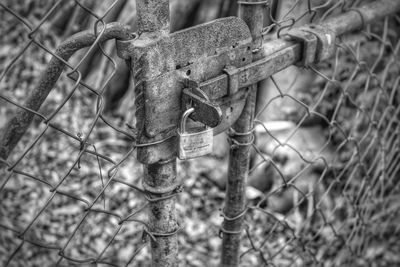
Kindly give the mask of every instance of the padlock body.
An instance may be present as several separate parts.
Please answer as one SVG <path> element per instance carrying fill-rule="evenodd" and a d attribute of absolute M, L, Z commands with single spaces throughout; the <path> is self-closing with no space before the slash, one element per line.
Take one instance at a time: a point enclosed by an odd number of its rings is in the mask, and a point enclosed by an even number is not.
<path fill-rule="evenodd" d="M 202 130 L 197 132 L 192 130 L 189 132 L 182 132 L 178 131 L 179 140 L 178 144 L 179 144 L 178 158 L 182 160 L 190 159 L 200 157 L 211 153 L 213 148 L 213 129 L 211 128 L 202 129 Z"/>

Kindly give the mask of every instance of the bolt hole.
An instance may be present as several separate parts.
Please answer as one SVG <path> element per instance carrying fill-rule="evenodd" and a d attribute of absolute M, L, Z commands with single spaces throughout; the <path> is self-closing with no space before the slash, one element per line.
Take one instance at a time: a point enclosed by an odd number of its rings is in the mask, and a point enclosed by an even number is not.
<path fill-rule="evenodd" d="M 246 58 L 242 58 L 243 63 L 245 60 L 246 62 Z"/>
<path fill-rule="evenodd" d="M 191 75 L 191 70 L 189 69 L 186 71 L 186 75 L 189 76 Z"/>
<path fill-rule="evenodd" d="M 247 48 L 247 51 L 250 51 L 251 49 L 251 47 L 249 45 Z"/>
<path fill-rule="evenodd" d="M 182 68 L 181 67 L 180 65 L 176 65 L 176 68 L 177 70 Z"/>

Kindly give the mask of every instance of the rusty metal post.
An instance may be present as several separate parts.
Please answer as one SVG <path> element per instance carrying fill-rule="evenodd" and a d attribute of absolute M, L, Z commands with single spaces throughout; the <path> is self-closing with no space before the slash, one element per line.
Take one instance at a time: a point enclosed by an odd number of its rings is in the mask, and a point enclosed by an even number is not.
<path fill-rule="evenodd" d="M 153 146 L 142 147 L 138 149 L 138 159 L 144 164 L 145 172 L 143 183 L 144 188 L 150 199 L 148 215 L 148 221 L 149 231 L 152 236 L 151 241 L 152 266 L 160 266 L 167 267 L 178 266 L 178 249 L 177 232 L 178 226 L 175 205 L 175 197 L 172 196 L 177 184 L 176 171 L 176 161 L 175 154 L 167 151 L 169 147 L 164 144 L 151 145 Z M 154 41 L 169 33 L 169 0 L 137 0 L 138 28 L 139 38 L 149 42 Z M 141 123 L 146 119 L 143 110 L 147 107 L 143 100 L 142 81 L 147 77 L 152 75 L 152 65 L 142 69 L 141 62 L 132 62 L 135 83 L 138 123 L 138 143 L 145 142 L 144 130 Z"/>
<path fill-rule="evenodd" d="M 224 219 L 223 225 L 221 230 L 223 234 L 222 254 L 220 267 L 239 266 L 240 243 L 241 235 L 243 228 L 243 219 L 245 211 L 245 204 L 246 200 L 245 193 L 249 167 L 249 163 L 251 144 L 254 137 L 252 131 L 254 124 L 254 118 L 257 90 L 257 85 L 251 85 L 249 94 L 243 112 L 237 121 L 232 127 L 230 138 L 232 142 L 231 146 L 226 194 L 225 201 L 225 206 L 223 211 Z M 259 49 L 262 45 L 263 15 L 265 11 L 261 6 L 265 6 L 265 1 L 253 0 L 247 0 L 245 1 L 238 1 L 239 5 L 239 15 L 247 24 L 251 32 L 253 40 L 253 61 L 258 58 Z"/>

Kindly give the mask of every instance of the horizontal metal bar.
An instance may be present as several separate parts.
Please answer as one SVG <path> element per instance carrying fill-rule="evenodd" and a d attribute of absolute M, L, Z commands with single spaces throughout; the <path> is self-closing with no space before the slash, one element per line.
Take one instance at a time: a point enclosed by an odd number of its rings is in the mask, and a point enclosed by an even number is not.
<path fill-rule="evenodd" d="M 264 43 L 259 54 L 260 59 L 250 64 L 238 69 L 239 83 L 239 88 L 243 88 L 263 80 L 280 71 L 290 66 L 300 62 L 302 57 L 302 46 L 300 42 L 290 41 L 282 39 L 278 39 Z M 338 36 L 356 30 L 361 30 L 366 24 L 370 24 L 377 20 L 400 11 L 400 0 L 380 0 L 365 5 L 359 8 L 352 9 L 336 17 L 331 18 L 319 25 L 320 27 L 325 28 Z M 200 84 L 200 88 L 210 96 L 215 99 L 224 96 L 228 94 L 228 83 L 229 78 L 227 74 L 223 74 L 217 77 Z M 331 41 L 331 46 L 335 46 L 335 42 Z"/>
<path fill-rule="evenodd" d="M 328 28 L 334 31 L 336 35 L 340 35 L 356 30 L 360 30 L 367 24 L 373 23 L 375 21 L 394 14 L 400 10 L 400 0 L 380 0 L 372 2 L 361 7 L 352 9 L 345 13 L 334 17 L 320 24 L 322 25 L 320 26 Z"/>

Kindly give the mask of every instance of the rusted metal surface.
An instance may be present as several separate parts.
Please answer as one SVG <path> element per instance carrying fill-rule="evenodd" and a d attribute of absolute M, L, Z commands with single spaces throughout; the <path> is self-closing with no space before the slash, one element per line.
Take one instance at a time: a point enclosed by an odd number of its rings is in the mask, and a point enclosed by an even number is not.
<path fill-rule="evenodd" d="M 175 196 L 180 187 L 177 178 L 175 153 L 169 153 L 177 148 L 171 147 L 171 142 L 164 142 L 160 141 L 160 145 L 145 146 L 138 150 L 138 156 L 140 161 L 145 164 L 144 169 L 143 187 L 149 196 L 148 222 L 150 235 L 152 236 L 151 243 L 152 266 L 173 267 L 178 265 L 178 241 L 177 234 L 179 227 L 175 206 L 176 201 Z M 138 12 L 138 26 L 140 36 L 132 42 L 138 42 L 143 49 L 131 51 L 130 42 L 122 44 L 125 48 L 118 42 L 117 47 L 118 54 L 130 62 L 135 84 L 135 96 L 137 125 L 138 131 L 137 142 L 142 144 L 149 141 L 143 138 L 146 134 L 143 130 L 143 125 L 148 120 L 144 116 L 148 103 L 146 97 L 148 93 L 144 90 L 143 85 L 146 80 L 150 77 L 154 77 L 157 72 L 157 62 L 149 61 L 147 57 L 149 54 L 145 48 L 153 43 L 157 43 L 169 34 L 169 0 L 138 0 L 136 4 Z M 153 89 L 159 92 L 164 91 L 174 92 L 170 87 L 166 79 L 164 84 L 159 84 Z M 162 160 L 148 161 L 142 159 L 144 158 L 158 157 L 159 154 L 164 156 Z M 147 124 L 156 127 L 153 122 L 148 122 Z M 164 59 L 161 57 L 158 63 L 162 63 Z M 157 136 L 158 140 L 162 139 Z"/>
<path fill-rule="evenodd" d="M 186 87 L 182 81 L 189 77 L 194 80 L 200 82 L 204 79 L 209 79 L 221 72 L 228 61 L 231 64 L 249 64 L 251 55 L 247 50 L 247 46 L 242 46 L 234 49 L 238 52 L 230 51 L 223 51 L 217 54 L 193 61 L 193 63 L 187 66 L 177 70 L 173 70 L 163 75 L 143 82 L 142 84 L 146 92 L 145 99 L 147 104 L 144 110 L 146 118 L 144 128 L 146 135 L 151 138 L 158 134 L 163 133 L 165 137 L 169 135 L 169 131 L 174 131 L 179 121 L 181 110 L 181 95 L 182 89 Z M 217 91 L 203 90 L 210 100 L 218 99 L 220 96 Z M 175 89 L 171 92 L 166 90 L 157 90 L 158 86 L 165 84 L 165 81 L 168 81 L 168 85 Z"/>
<path fill-rule="evenodd" d="M 210 127 L 216 127 L 221 122 L 222 118 L 222 113 L 221 108 L 217 106 L 212 104 L 208 99 L 201 95 L 199 95 L 197 88 L 185 88 L 182 92 L 182 110 L 187 110 L 192 107 L 194 108 L 196 112 L 191 114 L 191 118 L 204 124 Z"/>
<path fill-rule="evenodd" d="M 300 64 L 298 65 L 303 66 L 308 66 L 312 64 L 316 61 L 316 57 L 318 46 L 318 40 L 317 36 L 309 32 L 305 29 L 301 27 L 290 30 L 287 34 L 290 40 L 291 39 L 300 42 L 302 45 L 302 53 L 301 57 L 302 59 Z"/>
<path fill-rule="evenodd" d="M 335 32 L 331 30 L 328 28 L 322 27 L 319 25 L 310 25 L 304 29 L 306 31 L 314 35 L 317 39 L 317 46 L 315 52 L 314 50 L 315 62 L 320 62 L 324 60 L 328 59 L 333 56 L 336 49 L 335 43 L 336 37 Z M 304 52 L 302 56 L 303 58 L 304 56 Z"/>
<path fill-rule="evenodd" d="M 373 23 L 375 21 L 380 19 L 394 14 L 400 10 L 400 1 L 396 0 L 381 0 L 379 1 L 375 1 L 365 5 L 359 8 L 355 8 L 336 17 L 332 18 L 321 24 L 321 28 L 322 27 L 333 30 L 337 35 L 341 35 L 355 30 L 360 30 L 367 24 Z"/>
<path fill-rule="evenodd" d="M 144 145 L 138 151 L 138 160 L 147 165 L 143 185 L 145 189 L 152 197 L 161 199 L 150 203 L 149 220 L 150 231 L 156 238 L 151 240 L 153 266 L 177 266 L 177 234 L 178 226 L 174 206 L 174 198 L 169 198 L 177 188 L 175 160 L 177 153 L 176 133 L 182 112 L 182 90 L 187 87 L 187 79 L 198 83 L 216 76 L 229 64 L 239 67 L 251 62 L 250 33 L 246 25 L 242 20 L 233 17 L 221 19 L 168 35 L 160 28 L 155 32 L 146 32 L 153 27 L 140 29 L 144 32 L 135 40 L 118 42 L 118 55 L 130 62 L 134 74 L 136 99 L 136 112 L 138 135 L 137 142 Z M 204 92 L 212 102 L 215 98 L 212 92 Z M 235 112 L 240 108 L 244 106 L 241 103 L 236 105 Z M 225 111 L 222 116 L 232 116 Z M 236 99 L 244 97 L 242 92 Z M 162 173 L 153 171 L 164 169 Z M 146 8 L 151 9 L 151 3 Z M 158 144 L 145 145 L 154 142 Z M 167 195 L 167 200 L 162 199 Z"/>
<path fill-rule="evenodd" d="M 168 72 L 188 66 L 196 63 L 203 58 L 213 56 L 223 49 L 228 50 L 240 45 L 247 44 L 251 41 L 249 31 L 243 21 L 235 17 L 229 17 L 216 20 L 167 35 L 161 36 L 155 40 L 148 37 L 148 35 L 142 35 L 141 38 L 126 42 L 119 42 L 120 47 L 119 52 L 121 56 L 130 58 L 135 57 L 136 60 L 142 60 L 134 63 L 141 64 L 142 70 L 148 74 L 144 77 L 146 80 L 157 77 Z"/>
<path fill-rule="evenodd" d="M 246 99 L 248 95 L 249 91 L 248 89 L 243 89 L 232 95 L 226 96 L 212 101 L 213 104 L 221 109 L 222 113 L 222 118 L 220 122 L 217 126 L 213 128 L 214 132 L 214 136 L 225 131 L 231 127 L 237 120 L 242 112 L 245 105 Z"/>
<path fill-rule="evenodd" d="M 213 127 L 213 134 L 216 135 L 227 130 L 239 117 L 244 107 L 249 90 L 247 89 L 240 90 L 233 94 L 229 94 L 225 96 L 214 99 L 210 99 L 203 91 L 190 89 L 191 88 L 184 88 L 182 96 L 182 102 L 183 106 L 181 110 L 185 110 L 191 107 L 195 107 L 195 112 L 191 114 L 191 118 L 196 121 L 204 124 L 210 127 Z M 199 95 L 195 95 L 195 92 L 200 92 L 207 96 L 207 100 L 203 98 Z M 214 98 L 215 98 L 215 94 L 213 94 Z"/>
<path fill-rule="evenodd" d="M 145 32 L 149 33 L 156 32 L 162 32 L 169 33 L 170 23 L 169 4 L 169 0 L 136 0 L 137 12 L 138 24 L 138 28 L 139 34 Z"/>
<path fill-rule="evenodd" d="M 176 155 L 176 139 L 170 137 L 176 134 L 176 130 L 181 114 L 181 94 L 185 86 L 184 80 L 189 78 L 197 82 L 201 82 L 214 77 L 221 73 L 227 64 L 234 65 L 240 67 L 251 62 L 251 53 L 250 48 L 251 37 L 247 27 L 243 21 L 234 17 L 230 17 L 193 27 L 170 35 L 158 36 L 157 40 L 149 38 L 147 34 L 133 41 L 118 42 L 119 55 L 135 64 L 137 76 L 136 85 L 137 95 L 143 100 L 138 100 L 137 127 L 139 131 L 143 133 L 139 142 L 146 143 L 170 138 L 170 140 L 159 145 L 138 149 L 138 159 L 144 163 L 153 163 L 164 160 Z M 220 98 L 219 94 L 213 90 L 203 91 L 212 99 Z"/>
<path fill-rule="evenodd" d="M 294 64 L 301 59 L 301 48 L 300 44 L 295 44 L 285 41 L 277 40 L 280 42 L 286 42 L 287 46 L 281 50 L 277 51 L 274 53 L 266 55 L 263 58 L 238 69 L 238 80 L 239 88 L 244 88 L 265 79 L 271 75 L 289 66 Z M 229 78 L 227 74 L 222 74 L 222 75 L 204 82 L 200 84 L 200 89 L 206 92 L 212 92 L 213 95 L 220 97 L 228 94 L 229 82 Z M 264 46 L 259 53 L 265 53 L 263 50 Z"/>
<path fill-rule="evenodd" d="M 34 112 L 38 111 L 41 106 L 44 102 L 60 76 L 65 66 L 65 62 L 77 51 L 83 48 L 88 47 L 95 43 L 100 43 L 112 39 L 131 39 L 132 37 L 129 27 L 120 23 L 111 23 L 106 26 L 104 30 L 99 29 L 99 32 L 97 36 L 90 30 L 78 33 L 72 36 L 66 40 L 56 49 L 55 54 L 43 72 L 34 90 L 32 91 L 23 105 L 24 109 L 19 110 L 15 116 L 10 120 L 4 128 L 4 132 L 0 136 L 0 158 L 6 159 L 27 130 L 35 115 Z"/>
<path fill-rule="evenodd" d="M 178 246 L 177 233 L 179 230 L 179 225 L 177 221 L 177 216 L 175 206 L 176 201 L 174 194 L 179 186 L 176 174 L 176 161 L 174 157 L 169 162 L 157 163 L 145 166 L 145 173 L 143 186 L 147 193 L 151 196 L 150 200 L 148 215 L 148 220 L 149 230 L 154 238 L 151 238 L 151 242 L 152 266 L 159 267 L 169 267 L 178 266 Z"/>
<path fill-rule="evenodd" d="M 243 230 L 243 222 L 246 209 L 246 200 L 245 191 L 248 175 L 251 145 L 254 137 L 252 130 L 254 126 L 254 116 L 257 91 L 257 83 L 250 87 L 250 92 L 246 99 L 246 103 L 242 112 L 235 124 L 233 124 L 230 136 L 231 140 L 228 175 L 226 187 L 225 205 L 223 211 L 224 221 L 220 231 L 223 235 L 220 266 L 225 267 L 239 266 L 240 254 L 241 235 Z M 245 2 L 253 3 L 260 1 L 256 0 L 254 1 L 241 1 L 239 12 L 239 16 L 246 22 L 250 29 L 254 41 L 252 47 L 252 51 L 259 51 L 262 43 L 263 15 L 265 11 L 261 5 L 250 5 Z M 257 57 L 258 52 L 255 52 L 253 56 Z"/>

